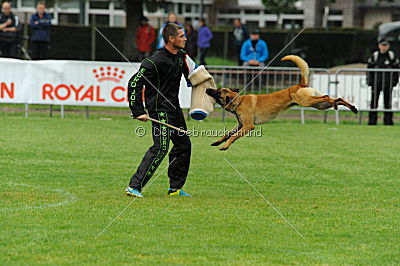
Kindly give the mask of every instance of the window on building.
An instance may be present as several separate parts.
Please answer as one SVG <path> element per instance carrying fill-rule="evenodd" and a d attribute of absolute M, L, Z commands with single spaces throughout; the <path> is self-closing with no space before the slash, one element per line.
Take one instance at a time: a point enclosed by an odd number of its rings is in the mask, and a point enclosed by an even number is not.
<path fill-rule="evenodd" d="M 284 13 L 287 14 L 303 14 L 304 13 L 303 10 L 299 9 L 290 9 L 292 10 L 288 10 L 288 11 Z"/>
<path fill-rule="evenodd" d="M 254 21 L 248 20 L 244 23 L 247 25 L 248 29 L 255 29 L 259 28 L 259 23 L 258 21 Z"/>
<path fill-rule="evenodd" d="M 193 7 L 194 10 L 192 11 L 195 13 L 199 13 L 200 11 L 200 5 L 196 4 L 194 4 Z M 204 8 L 205 8 L 204 4 L 203 7 Z"/>
<path fill-rule="evenodd" d="M 178 3 L 178 14 L 182 14 L 183 8 L 183 4 L 182 3 Z"/>
<path fill-rule="evenodd" d="M 240 14 L 240 10 L 239 9 L 235 9 L 228 8 L 224 9 L 219 9 L 219 13 L 222 14 Z"/>
<path fill-rule="evenodd" d="M 275 21 L 265 21 L 265 27 L 268 28 L 272 28 L 270 29 L 275 28 L 276 28 L 276 26 L 277 22 Z"/>
<path fill-rule="evenodd" d="M 126 17 L 124 16 L 115 15 L 114 18 L 114 26 L 117 27 L 125 27 L 126 25 Z"/>
<path fill-rule="evenodd" d="M 79 24 L 79 14 L 73 14 L 59 13 L 58 23 L 61 24 Z"/>
<path fill-rule="evenodd" d="M 174 7 L 174 3 L 170 2 L 167 2 L 163 5 L 165 5 L 164 8 L 164 12 L 167 13 L 171 12 L 175 12 Z"/>
<path fill-rule="evenodd" d="M 246 9 L 245 12 L 245 14 L 260 14 L 260 10 L 248 9 Z"/>
<path fill-rule="evenodd" d="M 185 4 L 185 12 L 187 13 L 191 13 L 192 11 L 192 5 L 190 4 Z"/>
<path fill-rule="evenodd" d="M 109 26 L 109 15 L 100 15 L 96 14 L 95 16 L 96 23 L 95 23 L 96 25 L 105 26 Z M 94 18 L 94 14 L 90 14 L 89 19 L 89 24 L 93 24 Z"/>
<path fill-rule="evenodd" d="M 334 9 L 330 9 L 329 12 L 330 15 L 342 15 L 343 13 L 343 11 L 342 10 Z"/>
<path fill-rule="evenodd" d="M 328 21 L 327 24 L 328 28 L 341 28 L 342 26 L 342 21 Z"/>
<path fill-rule="evenodd" d="M 118 10 L 123 10 L 125 8 L 124 3 L 124 1 L 115 1 L 114 4 L 115 2 L 114 8 Z"/>
<path fill-rule="evenodd" d="M 303 26 L 303 20 L 298 20 L 284 19 L 282 25 L 284 29 L 297 29 Z"/>
<path fill-rule="evenodd" d="M 91 9 L 109 9 L 109 3 L 111 2 L 107 1 L 95 1 L 91 0 L 89 5 Z"/>
<path fill-rule="evenodd" d="M 34 0 L 22 0 L 21 3 L 22 6 L 25 7 L 35 7 L 36 5 L 36 1 Z M 13 1 L 16 3 L 13 3 L 13 7 L 17 7 L 15 6 L 18 1 Z"/>
<path fill-rule="evenodd" d="M 80 3 L 79 0 L 74 0 L 70 1 L 59 1 L 58 4 L 59 2 L 59 7 L 62 8 L 78 8 L 80 7 Z"/>

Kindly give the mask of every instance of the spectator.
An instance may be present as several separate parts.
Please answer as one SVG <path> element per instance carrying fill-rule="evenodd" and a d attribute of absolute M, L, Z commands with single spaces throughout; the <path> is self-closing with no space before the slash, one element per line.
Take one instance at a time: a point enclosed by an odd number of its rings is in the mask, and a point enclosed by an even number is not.
<path fill-rule="evenodd" d="M 178 25 L 182 27 L 183 29 L 183 25 L 178 22 L 177 20 L 177 16 L 175 13 L 171 12 L 168 15 L 167 21 L 166 21 L 160 29 L 157 44 L 157 49 L 163 48 L 165 44 L 165 43 L 162 37 L 162 32 L 165 27 L 168 23 L 173 23 Z"/>
<path fill-rule="evenodd" d="M 199 23 L 198 38 L 197 44 L 200 49 L 200 65 L 206 65 L 205 58 L 207 54 L 207 51 L 210 46 L 210 42 L 213 37 L 213 35 L 209 28 L 206 25 L 205 19 L 201 19 Z"/>
<path fill-rule="evenodd" d="M 36 60 L 47 59 L 49 50 L 50 42 L 50 36 L 51 18 L 50 14 L 46 13 L 46 6 L 44 2 L 39 2 L 36 7 L 37 12 L 31 16 L 30 20 L 31 34 L 32 34 L 31 39 L 31 47 L 32 59 Z"/>
<path fill-rule="evenodd" d="M 248 35 L 248 31 L 246 25 L 242 24 L 240 20 L 241 19 L 235 19 L 234 22 L 233 36 L 234 38 L 234 53 L 238 60 L 238 65 L 242 65 L 244 63 L 243 62 L 240 57 L 241 49 L 242 46 L 245 40 L 247 40 L 249 36 Z"/>
<path fill-rule="evenodd" d="M 384 39 L 379 42 L 378 47 L 379 49 L 372 54 L 368 61 L 368 68 L 379 68 L 388 69 L 392 68 L 396 69 L 396 72 L 367 72 L 367 81 L 369 86 L 371 86 L 371 100 L 370 109 L 377 109 L 379 100 L 380 92 L 383 91 L 384 97 L 384 108 L 390 110 L 392 106 L 392 97 L 393 87 L 396 86 L 399 80 L 398 67 L 399 69 L 399 59 L 395 55 L 393 51 L 389 50 L 390 46 L 386 39 Z M 384 125 L 393 125 L 393 112 L 384 112 Z M 372 110 L 369 114 L 369 125 L 377 125 L 377 112 Z"/>
<path fill-rule="evenodd" d="M 189 23 L 185 25 L 185 29 L 187 41 L 186 42 L 185 50 L 190 57 L 190 58 L 195 59 L 197 56 L 197 37 L 193 27 L 192 24 Z"/>
<path fill-rule="evenodd" d="M 258 30 L 254 30 L 251 34 L 249 39 L 244 42 L 242 47 L 241 50 L 240 56 L 244 66 L 264 66 L 265 64 L 264 62 L 268 59 L 269 55 L 269 53 L 267 45 L 265 41 L 261 39 L 260 40 L 260 35 Z"/>
<path fill-rule="evenodd" d="M 145 58 L 150 56 L 152 51 L 152 47 L 151 46 L 155 39 L 155 33 L 154 28 L 150 25 L 148 23 L 148 18 L 143 16 L 140 22 L 141 23 L 137 30 L 136 35 L 136 43 L 137 49 L 139 52 L 139 61 L 141 61 Z"/>
<path fill-rule="evenodd" d="M 17 54 L 18 41 L 17 39 L 18 35 L 19 21 L 17 16 L 12 13 L 11 6 L 10 2 L 3 2 L 1 11 L 0 16 L 0 44 L 1 56 L 5 57 L 9 57 L 16 58 Z"/>

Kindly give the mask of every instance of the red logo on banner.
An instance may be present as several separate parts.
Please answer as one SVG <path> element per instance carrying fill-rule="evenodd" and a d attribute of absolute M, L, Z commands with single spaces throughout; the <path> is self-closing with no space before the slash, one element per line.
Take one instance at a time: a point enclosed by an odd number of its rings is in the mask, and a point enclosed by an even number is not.
<path fill-rule="evenodd" d="M 99 82 L 107 81 L 113 81 L 119 83 L 124 76 L 125 72 L 124 70 L 121 70 L 117 67 L 112 67 L 108 66 L 106 67 L 101 67 L 98 69 L 93 69 L 93 73 Z"/>
<path fill-rule="evenodd" d="M 14 97 L 14 84 L 12 81 L 10 84 L 4 83 L 6 82 L 1 82 L 0 85 L 0 99 L 9 98 L 9 99 L 13 99 Z"/>
<path fill-rule="evenodd" d="M 58 84 L 47 83 L 42 86 L 42 99 L 45 100 L 73 101 L 80 102 L 106 102 L 110 97 L 113 102 L 123 102 L 127 100 L 126 86 L 121 86 L 121 84 L 112 85 L 110 84 L 97 85 L 87 84 L 75 85 L 70 83 Z M 117 67 L 104 66 L 92 69 L 92 72 L 99 83 L 106 81 L 110 81 L 120 83 L 123 79 L 126 71 Z M 101 86 L 106 88 L 107 90 L 101 89 Z"/>

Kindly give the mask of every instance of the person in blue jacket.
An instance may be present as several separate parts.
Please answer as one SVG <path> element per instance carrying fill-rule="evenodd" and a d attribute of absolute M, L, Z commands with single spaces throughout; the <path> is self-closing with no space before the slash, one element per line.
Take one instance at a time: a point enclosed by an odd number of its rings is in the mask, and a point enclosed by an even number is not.
<path fill-rule="evenodd" d="M 250 33 L 250 38 L 244 42 L 242 47 L 241 50 L 240 56 L 244 66 L 265 66 L 265 62 L 268 58 L 269 56 L 269 52 L 268 47 L 265 41 L 261 39 L 260 38 L 260 34 L 258 30 L 253 30 L 251 34 Z"/>
<path fill-rule="evenodd" d="M 50 40 L 50 36 L 51 18 L 50 14 L 46 14 L 46 7 L 44 2 L 39 2 L 37 5 L 37 13 L 33 14 L 30 19 L 31 35 L 31 47 L 32 59 L 38 60 L 43 59 L 47 59 L 49 50 Z"/>
<path fill-rule="evenodd" d="M 210 42 L 213 37 L 213 35 L 209 28 L 206 25 L 205 19 L 201 19 L 199 25 L 200 26 L 198 30 L 198 46 L 200 49 L 200 65 L 206 65 L 205 59 L 207 52 L 207 51 L 210 46 Z"/>

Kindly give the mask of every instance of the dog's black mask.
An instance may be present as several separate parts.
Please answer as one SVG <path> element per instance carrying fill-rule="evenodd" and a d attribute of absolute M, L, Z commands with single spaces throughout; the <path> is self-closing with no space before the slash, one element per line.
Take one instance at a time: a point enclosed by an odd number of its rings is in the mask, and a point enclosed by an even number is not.
<path fill-rule="evenodd" d="M 224 108 L 231 103 L 232 100 L 236 98 L 239 91 L 239 89 L 220 88 L 221 89 L 214 90 L 216 89 L 212 89 L 208 88 L 210 89 L 206 89 L 206 93 L 210 96 L 214 98 L 218 104 L 219 104 Z"/>

